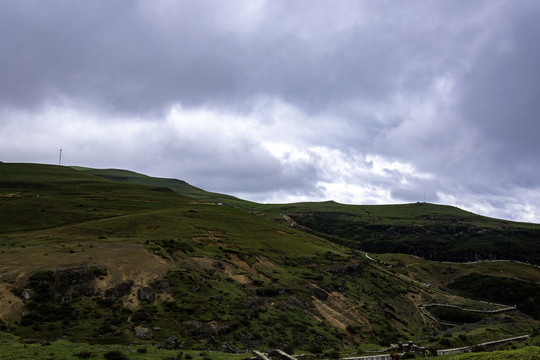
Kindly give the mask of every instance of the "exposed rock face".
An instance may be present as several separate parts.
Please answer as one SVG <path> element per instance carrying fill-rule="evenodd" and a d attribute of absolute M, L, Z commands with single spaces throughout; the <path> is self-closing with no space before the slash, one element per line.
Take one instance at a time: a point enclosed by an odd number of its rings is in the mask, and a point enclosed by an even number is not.
<path fill-rule="evenodd" d="M 164 293 L 168 293 L 170 290 L 168 281 L 157 279 L 155 280 L 149 284 L 155 291 L 156 293 L 160 294 Z"/>
<path fill-rule="evenodd" d="M 135 334 L 135 337 L 142 340 L 149 340 L 152 338 L 153 334 L 151 330 L 147 328 L 143 327 L 136 327 L 134 330 Z"/>
<path fill-rule="evenodd" d="M 131 290 L 134 283 L 131 279 L 130 281 L 121 283 L 114 288 L 110 288 L 105 291 L 105 297 L 106 299 L 111 301 L 115 301 L 123 297 L 128 294 Z"/>
<path fill-rule="evenodd" d="M 56 271 L 57 283 L 61 286 L 66 286 L 75 285 L 86 284 L 90 282 L 94 279 L 94 275 L 90 269 L 86 267 L 79 267 L 81 268 L 76 268 L 61 270 Z"/>
<path fill-rule="evenodd" d="M 93 287 L 89 286 L 83 286 L 79 288 L 79 293 L 84 296 L 89 297 L 93 296 L 95 293 L 95 291 Z"/>
<path fill-rule="evenodd" d="M 52 271 L 48 270 L 35 273 L 29 277 L 26 286 L 31 289 L 23 289 L 20 296 L 23 300 L 31 300 L 37 292 L 42 294 L 47 293 L 49 296 L 54 297 L 60 302 L 64 304 L 70 303 L 80 296 L 92 297 L 95 292 L 95 276 L 91 268 L 84 265 L 63 270 Z"/>
<path fill-rule="evenodd" d="M 21 293 L 21 298 L 23 298 L 25 300 L 29 300 L 31 298 L 32 294 L 32 290 L 28 289 L 23 289 Z"/>
<path fill-rule="evenodd" d="M 138 291 L 138 297 L 140 301 L 142 301 L 153 302 L 155 299 L 155 294 L 153 289 L 149 287 L 141 287 Z"/>
<path fill-rule="evenodd" d="M 119 297 L 122 297 L 128 294 L 129 294 L 134 283 L 134 281 L 133 280 L 129 280 L 131 281 L 121 283 L 116 287 L 116 291 L 117 291 Z"/>
<path fill-rule="evenodd" d="M 161 342 L 161 347 L 169 350 L 181 348 L 181 344 L 178 341 L 177 337 L 176 336 L 172 336 L 163 340 L 162 344 Z"/>
<path fill-rule="evenodd" d="M 104 295 L 107 300 L 111 301 L 115 301 L 119 299 L 118 293 L 115 288 L 111 288 L 106 290 Z"/>
<path fill-rule="evenodd" d="M 299 308 L 305 309 L 305 305 L 302 301 L 297 298 L 293 296 L 292 296 L 286 301 L 282 304 L 288 308 L 300 307 Z"/>
<path fill-rule="evenodd" d="M 226 344 L 222 344 L 221 349 L 222 352 L 227 353 L 240 353 L 240 350 L 233 346 Z"/>

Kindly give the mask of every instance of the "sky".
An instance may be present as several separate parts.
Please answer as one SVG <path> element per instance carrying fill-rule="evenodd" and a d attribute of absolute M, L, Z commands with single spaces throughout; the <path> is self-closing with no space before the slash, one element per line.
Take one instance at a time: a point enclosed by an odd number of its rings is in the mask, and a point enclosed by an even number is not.
<path fill-rule="evenodd" d="M 58 164 L 62 148 L 62 165 L 128 169 L 153 176 L 182 179 L 197 187 L 264 203 L 331 200 L 353 204 L 392 204 L 424 201 L 455 206 L 487 216 L 540 223 L 540 20 L 539 0 L 422 0 L 399 1 L 241 0 L 232 1 L 130 0 L 92 1 L 50 0 L 0 0 L 0 161 Z"/>

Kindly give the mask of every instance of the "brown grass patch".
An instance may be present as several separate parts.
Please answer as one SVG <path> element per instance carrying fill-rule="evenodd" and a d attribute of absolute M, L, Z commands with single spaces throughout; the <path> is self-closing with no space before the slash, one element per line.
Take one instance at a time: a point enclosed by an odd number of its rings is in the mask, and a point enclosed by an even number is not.
<path fill-rule="evenodd" d="M 225 275 L 231 278 L 241 284 L 246 285 L 251 284 L 252 281 L 250 277 L 244 274 L 237 274 L 237 263 L 233 264 L 213 259 L 211 258 L 200 257 L 191 259 L 202 269 L 205 270 L 215 270 L 216 268 L 215 264 L 217 263 L 221 264 L 223 270 L 221 270 Z M 243 262 L 250 270 L 252 270 L 247 263 Z M 235 255 L 236 258 L 239 262 L 240 260 Z M 244 267 L 241 267 L 242 270 L 245 270 Z"/>
<path fill-rule="evenodd" d="M 200 236 L 192 237 L 192 239 L 195 243 L 203 245 L 208 241 L 217 242 L 221 242 L 222 239 L 226 238 L 226 235 L 220 232 L 216 231 L 208 231 L 208 235 L 206 236 Z M 222 246 L 226 246 L 226 244 L 222 244 Z"/>
<path fill-rule="evenodd" d="M 8 323 L 14 323 L 18 319 L 22 313 L 24 305 L 22 299 L 12 294 L 7 284 L 0 283 L 0 322 Z"/>

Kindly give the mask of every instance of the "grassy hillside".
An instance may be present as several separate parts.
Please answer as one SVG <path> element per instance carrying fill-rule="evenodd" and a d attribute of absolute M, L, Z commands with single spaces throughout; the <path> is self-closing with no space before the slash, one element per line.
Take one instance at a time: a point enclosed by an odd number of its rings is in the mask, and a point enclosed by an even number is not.
<path fill-rule="evenodd" d="M 94 345 L 70 342 L 62 340 L 40 343 L 24 343 L 17 338 L 4 333 L 0 333 L 0 344 L 2 344 L 2 359 L 46 359 L 65 360 L 79 358 L 104 359 L 150 359 L 225 360 L 239 360 L 249 358 L 250 354 L 232 354 L 211 351 L 177 350 L 171 350 L 142 344 L 125 346 L 121 345 Z M 533 360 L 540 358 L 540 346 L 528 346 L 518 349 L 512 349 L 441 356 L 437 358 L 443 360 L 467 360 L 471 359 L 490 360 L 512 360 L 516 359 Z M 309 357 L 313 359 L 328 358 L 328 353 Z M 416 356 L 415 359 L 424 359 L 424 356 Z"/>
<path fill-rule="evenodd" d="M 242 208 L 251 208 L 257 204 L 228 195 L 209 192 L 193 186 L 184 181 L 175 179 L 152 177 L 127 170 L 111 169 L 95 169 L 79 167 L 73 167 L 85 173 L 111 180 L 151 186 L 167 187 L 180 194 L 202 201 L 212 203 L 221 203 L 227 206 L 234 206 Z"/>
<path fill-rule="evenodd" d="M 0 328 L 23 339 L 51 340 L 62 339 L 99 344 L 157 343 L 164 347 L 227 352 L 277 348 L 322 353 L 335 349 L 345 352 L 361 352 L 366 343 L 378 348 L 400 341 L 410 340 L 433 347 L 455 346 L 532 332 L 540 324 L 517 310 L 483 317 L 473 324 L 449 328 L 429 318 L 419 309 L 422 304 L 446 303 L 475 308 L 483 307 L 483 303 L 450 293 L 443 283 L 426 286 L 421 276 L 372 260 L 356 250 L 291 227 L 283 215 L 289 210 L 304 209 L 310 204 L 271 206 L 251 203 L 251 212 L 240 206 L 220 206 L 208 195 L 181 182 L 169 181 L 194 193 L 201 192 L 200 198 L 190 198 L 148 179 L 150 186 L 113 179 L 109 176 L 136 178 L 140 176 L 123 171 L 107 171 L 109 178 L 70 168 L 44 165 L 2 163 L 0 167 Z M 413 218 L 413 212 L 400 215 L 399 209 L 380 208 L 387 216 Z M 509 267 L 508 275 L 522 276 L 526 271 Z M 427 262 L 425 274 L 433 273 L 438 263 Z M 458 273 L 466 275 L 465 265 L 455 264 Z M 340 204 L 314 204 L 323 210 Z M 538 272 L 526 275 L 537 281 Z"/>
<path fill-rule="evenodd" d="M 345 205 L 332 202 L 308 203 L 269 206 L 265 210 L 276 218 L 276 213 L 285 214 L 299 228 L 332 241 L 369 252 L 382 253 L 402 253 L 416 255 L 427 259 L 463 262 L 487 259 L 506 259 L 526 261 L 540 265 L 540 226 L 536 224 L 512 222 L 484 217 L 454 207 L 424 203 L 396 205 Z"/>
<path fill-rule="evenodd" d="M 418 280 L 424 283 L 439 287 L 468 298 L 517 306 L 521 312 L 540 320 L 540 272 L 539 268 L 528 264 L 505 261 L 494 261 L 460 264 L 445 262 L 434 262 L 406 255 L 396 254 L 385 254 L 383 255 L 371 255 L 376 259 L 392 266 L 392 271 Z"/>
<path fill-rule="evenodd" d="M 109 218 L 121 215 L 133 214 L 158 209 L 169 208 L 179 202 L 186 202 L 187 198 L 165 187 L 145 187 L 108 181 L 67 168 L 47 165 L 29 164 L 0 164 L 0 204 L 0 233 L 7 233 L 20 230 L 45 229 L 92 220 Z"/>
<path fill-rule="evenodd" d="M 473 273 L 458 278 L 449 285 L 449 289 L 453 290 L 457 293 L 469 297 L 489 301 L 510 304 L 515 304 L 520 310 L 536 319 L 540 320 L 540 284 L 530 281 L 525 281 L 513 278 Z"/>
<path fill-rule="evenodd" d="M 401 253 L 410 254 L 433 260 L 442 260 L 462 262 L 486 259 L 504 259 L 525 261 L 540 265 L 540 224 L 519 223 L 480 216 L 454 207 L 424 203 L 393 205 L 344 205 L 332 201 L 316 203 L 299 203 L 278 205 L 253 203 L 225 195 L 203 191 L 179 180 L 155 178 L 127 171 L 110 169 L 105 170 L 85 169 L 82 170 L 105 178 L 155 186 L 166 186 L 179 193 L 201 201 L 226 204 L 248 210 L 282 224 L 292 225 L 304 231 L 348 247 L 376 253 Z"/>

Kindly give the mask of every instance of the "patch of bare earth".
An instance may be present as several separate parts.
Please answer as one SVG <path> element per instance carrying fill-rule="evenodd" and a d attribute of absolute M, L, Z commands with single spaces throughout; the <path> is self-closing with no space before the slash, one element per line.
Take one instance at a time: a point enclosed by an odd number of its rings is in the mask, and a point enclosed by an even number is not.
<path fill-rule="evenodd" d="M 206 236 L 200 236 L 192 237 L 192 240 L 196 243 L 202 245 L 206 244 L 208 241 L 215 242 L 221 242 L 222 239 L 226 238 L 226 235 L 217 231 L 208 231 L 208 235 Z M 227 246 L 223 242 L 222 246 Z"/>
<path fill-rule="evenodd" d="M 95 266 L 107 269 L 107 274 L 96 279 L 95 288 L 103 292 L 107 289 L 116 287 L 123 282 L 133 281 L 134 284 L 132 290 L 123 300 L 126 306 L 136 307 L 140 304 L 137 295 L 139 287 L 148 286 L 157 279 L 162 279 L 174 264 L 172 261 L 164 259 L 151 253 L 144 245 L 138 244 L 112 243 L 95 243 L 90 247 L 76 248 L 72 254 L 66 248 L 50 246 L 38 246 L 5 250 L 0 257 L 0 280 L 9 281 L 19 284 L 23 284 L 28 277 L 38 271 L 45 270 L 59 270 L 68 269 L 80 266 Z M 172 299 L 169 294 L 158 294 L 157 298 L 164 301 Z M 2 311 L 12 314 L 12 309 L 8 312 L 2 302 Z"/>
<path fill-rule="evenodd" d="M 200 269 L 207 271 L 219 271 L 234 280 L 243 285 L 248 285 L 252 283 L 252 281 L 249 275 L 256 275 L 261 278 L 268 280 L 270 280 L 256 268 L 261 267 L 274 268 L 278 266 L 267 258 L 258 255 L 255 262 L 251 265 L 242 259 L 237 254 L 231 253 L 228 256 L 230 261 L 220 261 L 215 259 L 204 257 L 197 257 L 186 260 L 194 263 Z"/>
<path fill-rule="evenodd" d="M 272 281 L 257 269 L 258 266 L 267 267 L 278 267 L 270 260 L 266 258 L 258 256 L 256 257 L 256 261 L 251 265 L 242 259 L 236 254 L 232 253 L 233 254 L 228 254 L 230 261 L 233 265 L 233 266 L 242 270 L 251 275 L 256 275 L 262 279 L 268 281 Z"/>
<path fill-rule="evenodd" d="M 0 197 L 4 197 L 9 198 L 19 196 L 20 192 L 16 192 L 14 193 L 10 193 L 0 194 Z"/>
<path fill-rule="evenodd" d="M 255 265 L 256 265 L 268 268 L 278 268 L 278 265 L 271 260 L 265 257 L 261 256 L 256 256 L 257 262 Z"/>
<path fill-rule="evenodd" d="M 0 322 L 7 323 L 12 323 L 19 319 L 21 314 L 23 310 L 24 305 L 22 299 L 12 294 L 7 284 L 0 283 Z"/>
<path fill-rule="evenodd" d="M 204 257 L 200 257 L 192 258 L 190 259 L 201 269 L 207 271 L 214 271 L 218 270 L 222 272 L 227 276 L 231 278 L 239 283 L 243 285 L 251 284 L 252 280 L 248 275 L 244 274 L 238 274 L 239 268 L 247 272 L 246 268 L 250 269 L 249 265 L 241 260 L 235 255 L 233 256 L 239 261 L 232 264 L 224 261 L 220 261 L 213 259 Z M 240 263 L 242 267 L 238 266 Z"/>
<path fill-rule="evenodd" d="M 361 311 L 357 308 L 357 304 L 338 292 L 332 292 L 328 294 L 328 299 L 324 301 L 316 298 L 313 299 L 313 304 L 322 317 L 331 325 L 343 331 L 347 331 L 347 326 L 352 325 L 360 328 L 360 332 L 367 333 L 372 331 L 372 326 L 368 319 L 362 315 Z"/>

